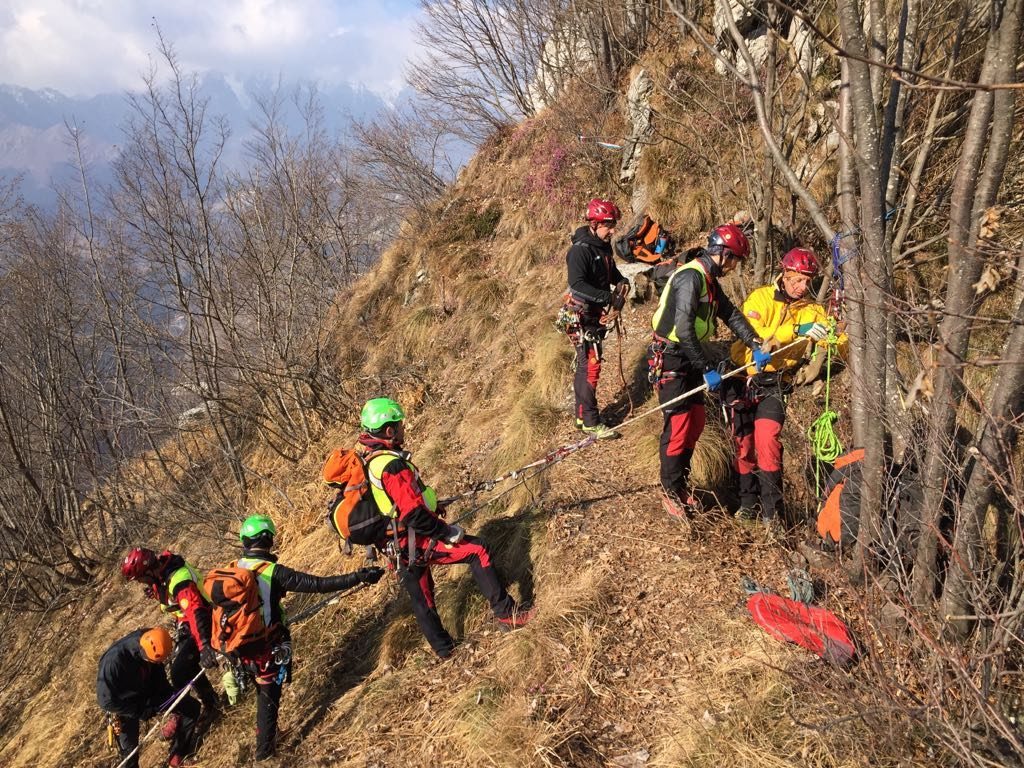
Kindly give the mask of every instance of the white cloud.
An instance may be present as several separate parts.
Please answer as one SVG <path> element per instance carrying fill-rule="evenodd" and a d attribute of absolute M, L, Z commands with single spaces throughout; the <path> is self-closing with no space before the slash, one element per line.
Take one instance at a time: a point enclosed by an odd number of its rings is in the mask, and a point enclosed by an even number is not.
<path fill-rule="evenodd" d="M 413 24 L 418 13 L 414 0 L 179 0 L 173 3 L 153 0 L 5 0 L 0 15 L 0 80 L 32 88 L 51 87 L 72 95 L 84 96 L 113 90 L 138 89 L 157 49 L 156 23 L 175 49 L 185 70 L 216 70 L 240 77 L 283 74 L 286 79 L 318 79 L 325 82 L 361 83 L 378 92 L 393 93 L 401 87 L 403 64 L 415 47 Z"/>

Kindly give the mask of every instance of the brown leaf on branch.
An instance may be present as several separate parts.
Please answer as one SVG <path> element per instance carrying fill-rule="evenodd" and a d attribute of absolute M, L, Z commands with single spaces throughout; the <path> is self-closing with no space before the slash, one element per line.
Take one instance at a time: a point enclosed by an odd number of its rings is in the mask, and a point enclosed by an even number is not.
<path fill-rule="evenodd" d="M 987 292 L 994 292 L 1001 281 L 1001 277 L 998 271 L 989 264 L 985 268 L 979 280 L 972 286 L 975 290 L 977 295 Z"/>

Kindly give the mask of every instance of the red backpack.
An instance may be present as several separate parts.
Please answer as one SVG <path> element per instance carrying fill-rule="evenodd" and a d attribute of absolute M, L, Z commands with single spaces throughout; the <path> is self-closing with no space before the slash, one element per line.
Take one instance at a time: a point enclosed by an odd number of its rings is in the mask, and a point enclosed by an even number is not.
<path fill-rule="evenodd" d="M 390 520 L 380 513 L 371 491 L 366 461 L 356 450 L 336 449 L 329 456 L 322 470 L 323 482 L 339 491 L 328 505 L 327 521 L 339 536 L 354 544 L 361 545 L 374 544 L 387 534 Z"/>

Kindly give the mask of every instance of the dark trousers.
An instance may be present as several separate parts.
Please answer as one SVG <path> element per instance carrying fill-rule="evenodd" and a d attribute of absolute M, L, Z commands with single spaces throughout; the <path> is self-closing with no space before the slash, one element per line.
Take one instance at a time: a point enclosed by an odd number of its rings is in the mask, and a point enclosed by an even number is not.
<path fill-rule="evenodd" d="M 422 557 L 429 545 L 429 538 L 417 539 L 416 547 L 420 555 L 416 562 L 402 570 L 401 580 L 411 599 L 413 611 L 419 626 L 435 653 L 443 658 L 451 654 L 456 643 L 444 627 L 436 610 L 434 594 L 434 584 L 431 572 L 431 565 L 468 564 L 478 588 L 488 601 L 495 616 L 502 619 L 511 616 L 516 610 L 516 603 L 507 592 L 491 561 L 490 552 L 482 539 L 466 535 L 463 541 L 451 546 L 440 543 L 434 548 L 428 563 L 422 563 Z M 403 549 L 407 549 L 407 544 L 403 542 Z"/>
<path fill-rule="evenodd" d="M 582 340 L 576 347 L 576 364 L 573 385 L 575 400 L 575 417 L 583 421 L 584 426 L 596 426 L 599 422 L 599 411 L 596 391 L 600 375 L 603 352 L 603 343 Z M 592 330 L 589 332 L 600 335 L 604 332 Z"/>
<path fill-rule="evenodd" d="M 290 651 L 291 636 L 285 631 L 273 640 L 247 650 L 240 658 L 242 664 L 255 681 L 257 697 L 256 728 L 256 746 L 255 757 L 257 761 L 270 758 L 275 754 L 278 727 L 279 706 L 284 683 L 290 683 L 292 662 Z M 289 659 L 283 666 L 274 660 L 275 648 L 279 650 L 287 645 Z"/>
<path fill-rule="evenodd" d="M 171 683 L 175 690 L 179 690 L 191 681 L 201 669 L 198 647 L 191 633 L 187 629 L 187 625 L 181 624 L 185 631 L 179 631 L 177 635 L 176 652 L 170 666 L 170 675 Z M 211 711 L 219 709 L 220 704 L 218 695 L 205 673 L 196 680 L 193 687 L 195 692 L 199 697 L 204 709 Z"/>
<path fill-rule="evenodd" d="M 183 698 L 173 711 L 181 717 L 179 726 L 170 743 L 169 755 L 187 756 L 193 747 L 193 736 L 200 709 L 199 703 L 189 695 Z M 140 727 L 140 717 L 118 716 L 120 731 L 118 738 L 118 748 L 122 757 L 130 753 L 139 745 Z M 136 751 L 132 758 L 125 764 L 125 768 L 138 768 L 140 752 Z M 162 693 L 157 701 L 153 704 L 163 703 L 164 699 Z"/>
<path fill-rule="evenodd" d="M 274 679 L 269 680 L 257 679 L 257 715 L 255 760 L 267 759 L 274 755 L 276 747 L 277 730 L 280 700 L 283 686 Z"/>
<path fill-rule="evenodd" d="M 705 425 L 706 417 L 703 391 L 666 407 L 663 412 L 664 420 L 659 449 L 660 463 L 660 478 L 663 489 L 685 501 L 690 495 L 690 470 L 693 453 Z M 672 400 L 684 393 L 703 384 L 703 375 L 684 362 L 684 358 L 665 352 L 662 378 L 657 387 L 659 404 L 663 404 Z"/>
<path fill-rule="evenodd" d="M 735 468 L 738 473 L 740 504 L 747 507 L 761 506 L 761 517 L 767 520 L 783 513 L 782 475 L 783 471 L 783 448 L 780 436 L 785 420 L 785 396 L 782 390 L 748 386 L 746 379 L 740 378 L 727 394 L 725 402 L 730 422 L 735 452 Z"/>
<path fill-rule="evenodd" d="M 120 732 L 118 736 L 118 746 L 119 752 L 122 758 L 127 755 L 139 745 L 139 736 L 140 722 L 138 718 L 134 717 L 119 716 L 119 722 Z M 138 768 L 139 764 L 139 754 L 137 751 L 125 764 L 125 768 Z"/>

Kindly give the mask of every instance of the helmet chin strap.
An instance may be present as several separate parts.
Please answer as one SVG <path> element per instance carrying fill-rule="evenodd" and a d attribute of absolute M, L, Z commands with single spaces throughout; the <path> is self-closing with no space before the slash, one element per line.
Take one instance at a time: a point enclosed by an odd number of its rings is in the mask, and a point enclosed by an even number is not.
<path fill-rule="evenodd" d="M 717 253 L 708 252 L 708 253 L 712 266 L 711 274 L 716 278 L 721 277 L 724 275 L 723 263 L 726 257 L 723 249 L 718 249 Z"/>

